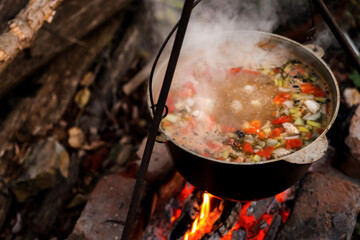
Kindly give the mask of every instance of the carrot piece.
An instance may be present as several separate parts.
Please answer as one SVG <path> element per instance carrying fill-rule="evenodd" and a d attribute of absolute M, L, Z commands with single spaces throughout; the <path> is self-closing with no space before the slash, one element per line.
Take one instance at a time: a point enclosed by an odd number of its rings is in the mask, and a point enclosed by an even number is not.
<path fill-rule="evenodd" d="M 259 134 L 259 129 L 260 131 L 261 124 L 259 120 L 254 120 L 250 122 L 249 123 L 249 127 L 243 130 L 244 133 L 251 134 Z"/>
<path fill-rule="evenodd" d="M 253 150 L 251 144 L 250 144 L 246 142 L 245 142 L 243 146 L 243 151 L 247 153 L 253 153 Z"/>
<path fill-rule="evenodd" d="M 295 139 L 288 139 L 284 140 L 286 141 L 286 148 L 289 149 L 301 147 L 303 144 L 302 140 L 297 138 Z"/>
<path fill-rule="evenodd" d="M 280 105 L 284 102 L 284 101 L 289 100 L 291 95 L 288 93 L 280 93 L 282 94 L 278 94 L 274 97 L 273 102 L 274 103 Z"/>
<path fill-rule="evenodd" d="M 272 146 L 268 147 L 266 147 L 256 153 L 257 155 L 262 156 L 268 158 L 266 159 L 270 158 L 271 155 L 274 149 L 274 147 Z"/>
<path fill-rule="evenodd" d="M 287 115 L 283 116 L 282 116 L 272 121 L 273 124 L 281 124 L 286 122 L 290 122 L 292 121 L 292 117 Z"/>
<path fill-rule="evenodd" d="M 249 123 L 250 127 L 257 128 L 255 129 L 260 129 L 261 125 L 260 121 L 258 120 L 254 120 Z"/>
<path fill-rule="evenodd" d="M 266 135 L 264 131 L 260 131 L 259 133 L 259 137 L 257 138 L 262 139 L 266 138 Z"/>

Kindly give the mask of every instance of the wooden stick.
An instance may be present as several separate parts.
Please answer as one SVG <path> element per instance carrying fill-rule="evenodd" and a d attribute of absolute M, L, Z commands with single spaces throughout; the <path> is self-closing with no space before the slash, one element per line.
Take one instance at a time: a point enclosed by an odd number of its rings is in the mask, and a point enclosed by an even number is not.
<path fill-rule="evenodd" d="M 45 21 L 51 22 L 55 13 L 55 10 L 62 0 L 30 0 L 26 7 L 22 10 L 19 13 L 14 19 L 10 21 L 9 26 L 9 30 L 0 36 L 0 73 L 4 70 L 17 55 L 25 48 L 29 47 L 33 41 L 37 33 Z"/>

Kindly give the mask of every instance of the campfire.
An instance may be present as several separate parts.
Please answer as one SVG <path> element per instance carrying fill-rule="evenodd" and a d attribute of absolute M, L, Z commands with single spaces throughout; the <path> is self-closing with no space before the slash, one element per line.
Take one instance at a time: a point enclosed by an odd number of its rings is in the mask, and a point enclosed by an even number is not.
<path fill-rule="evenodd" d="M 215 197 L 208 193 L 200 191 L 187 182 L 180 193 L 173 197 L 165 207 L 155 213 L 154 220 L 159 216 L 167 215 L 171 217 L 168 223 L 158 221 L 150 223 L 146 230 L 143 239 L 182 239 L 186 240 L 215 239 L 229 240 L 234 239 L 249 239 L 253 240 L 272 239 L 274 232 L 276 233 L 281 225 L 286 222 L 291 210 L 289 203 L 293 200 L 295 193 L 294 188 L 290 188 L 275 196 L 264 200 L 243 202 L 233 202 Z"/>

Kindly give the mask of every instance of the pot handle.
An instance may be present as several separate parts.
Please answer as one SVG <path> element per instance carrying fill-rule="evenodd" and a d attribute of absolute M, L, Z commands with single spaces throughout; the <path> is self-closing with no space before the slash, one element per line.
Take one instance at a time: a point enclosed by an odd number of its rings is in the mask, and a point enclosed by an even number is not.
<path fill-rule="evenodd" d="M 159 130 L 158 131 L 156 138 L 156 142 L 161 143 L 165 143 L 169 141 L 168 137 L 162 132 Z"/>
<path fill-rule="evenodd" d="M 326 152 L 328 148 L 328 141 L 325 134 L 324 134 L 317 139 L 308 146 L 298 151 L 293 154 L 289 155 L 289 157 L 284 157 L 283 160 L 284 160 L 291 163 L 300 164 L 307 164 L 312 163 L 318 160 L 325 155 Z"/>
<path fill-rule="evenodd" d="M 306 48 L 310 49 L 313 53 L 314 54 L 318 56 L 320 58 L 322 58 L 323 57 L 325 53 L 323 48 L 317 45 L 313 44 L 308 44 L 304 45 Z"/>

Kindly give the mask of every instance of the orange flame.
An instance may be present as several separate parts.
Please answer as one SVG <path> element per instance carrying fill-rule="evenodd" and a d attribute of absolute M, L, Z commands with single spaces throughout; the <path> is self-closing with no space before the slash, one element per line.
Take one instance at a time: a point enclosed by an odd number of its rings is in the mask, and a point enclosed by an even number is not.
<path fill-rule="evenodd" d="M 200 210 L 200 214 L 196 218 L 192 225 L 191 230 L 186 233 L 184 237 L 184 240 L 196 240 L 201 238 L 202 236 L 211 231 L 213 224 L 216 220 L 220 213 L 217 209 L 212 212 L 210 212 L 210 201 L 211 195 L 207 193 L 203 193 L 203 201 Z"/>

